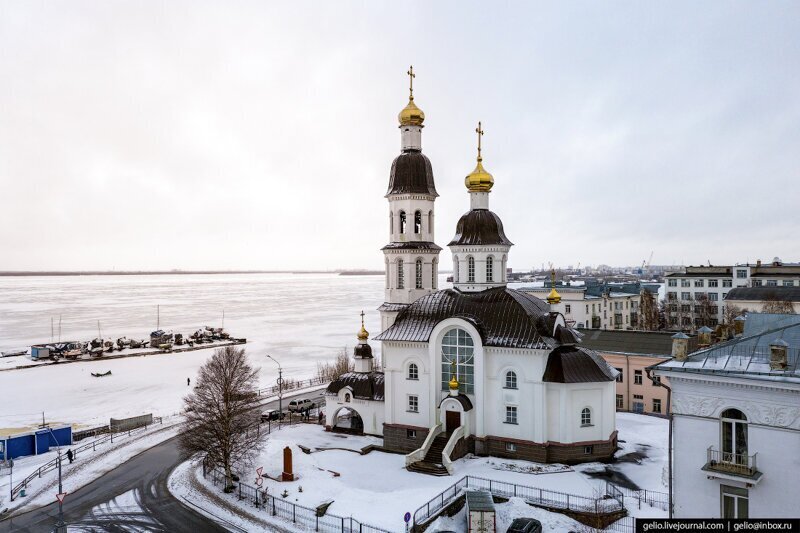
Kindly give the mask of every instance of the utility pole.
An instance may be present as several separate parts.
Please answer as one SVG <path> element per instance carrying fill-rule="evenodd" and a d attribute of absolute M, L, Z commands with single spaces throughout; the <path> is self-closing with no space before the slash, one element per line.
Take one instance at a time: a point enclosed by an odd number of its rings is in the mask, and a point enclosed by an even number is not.
<path fill-rule="evenodd" d="M 282 409 L 282 385 L 283 381 L 282 376 L 282 368 L 279 362 L 271 356 L 267 355 L 268 358 L 272 360 L 278 364 L 279 372 L 279 376 L 277 382 L 279 389 L 279 414 L 278 416 L 279 428 L 280 426 L 283 414 Z"/>
<path fill-rule="evenodd" d="M 57 445 L 57 451 L 58 455 L 57 459 L 58 471 L 58 482 L 59 486 L 58 495 L 59 510 L 58 519 L 56 526 L 56 533 L 66 533 L 66 526 L 63 519 L 63 502 L 62 471 L 62 459 L 59 442 L 52 430 L 53 429 L 48 428 L 49 431 Z"/>

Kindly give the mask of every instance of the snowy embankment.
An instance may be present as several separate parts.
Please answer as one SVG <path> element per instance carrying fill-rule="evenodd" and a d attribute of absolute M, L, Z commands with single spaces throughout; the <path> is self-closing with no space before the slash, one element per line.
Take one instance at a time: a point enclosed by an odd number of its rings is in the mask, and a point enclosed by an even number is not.
<path fill-rule="evenodd" d="M 181 419 L 178 415 L 164 419 L 162 424 L 156 424 L 129 435 L 123 433 L 116 437 L 113 444 L 107 441 L 92 451 L 88 450 L 81 452 L 72 464 L 62 455 L 62 485 L 64 492 L 70 493 L 89 483 L 143 451 L 177 435 Z M 36 507 L 52 503 L 58 490 L 58 472 L 56 468 L 34 479 L 28 484 L 26 497 L 17 496 L 12 503 L 8 500 L 10 476 L 0 477 L 0 494 L 4 495 L 4 499 L 0 498 L 0 510 L 7 508 L 12 512 L 19 511 L 24 508 Z M 13 475 L 15 485 L 42 465 L 56 457 L 56 452 L 52 451 L 46 454 L 16 460 Z M 66 452 L 66 447 L 62 447 L 62 454 Z"/>
<path fill-rule="evenodd" d="M 244 472 L 243 482 L 253 486 L 256 467 L 262 467 L 269 478 L 278 478 L 282 470 L 284 446 L 292 449 L 296 481 L 285 483 L 266 478 L 263 484 L 269 494 L 280 498 L 286 490 L 286 501 L 312 508 L 330 500 L 329 514 L 352 516 L 362 522 L 394 531 L 404 530 L 403 513 L 414 511 L 465 475 L 593 497 L 599 496 L 606 480 L 616 482 L 620 477 L 638 487 L 665 492 L 661 477 L 666 458 L 667 420 L 639 415 L 622 413 L 617 417 L 621 450 L 616 455 L 623 460 L 608 465 L 593 463 L 569 468 L 543 464 L 540 472 L 535 474 L 537 463 L 485 457 L 468 456 L 455 462 L 454 476 L 436 477 L 406 471 L 404 456 L 375 451 L 362 455 L 357 452 L 369 445 L 382 443 L 378 438 L 348 436 L 327 432 L 315 425 L 296 425 L 271 433 L 266 439 L 264 448 L 252 466 Z M 290 528 L 291 524 L 276 520 L 249 504 L 224 495 L 208 480 L 203 480 L 200 466 L 185 463 L 181 468 L 179 477 L 171 485 L 179 496 L 194 497 L 205 492 L 208 505 L 234 516 L 237 508 L 246 512 L 255 523 L 267 521 Z M 568 517 L 529 506 L 519 498 L 497 506 L 499 531 L 504 530 L 513 519 L 522 516 L 536 517 L 552 530 L 565 531 L 584 528 Z M 663 511 L 644 505 L 640 510 L 634 500 L 625 499 L 633 516 L 666 516 Z M 440 518 L 433 529 L 461 530 L 464 518 L 463 512 L 452 519 Z M 298 445 L 311 448 L 312 454 L 303 453 Z M 241 528 L 251 529 L 252 525 L 237 523 Z"/>

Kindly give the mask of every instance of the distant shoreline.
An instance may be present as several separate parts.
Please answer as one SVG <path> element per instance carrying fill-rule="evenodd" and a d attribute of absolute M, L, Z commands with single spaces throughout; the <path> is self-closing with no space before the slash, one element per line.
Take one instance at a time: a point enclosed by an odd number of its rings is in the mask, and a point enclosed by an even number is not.
<path fill-rule="evenodd" d="M 373 275 L 384 274 L 380 271 L 362 270 L 277 270 L 199 270 L 195 271 L 185 270 L 168 270 L 166 271 L 0 271 L 0 277 L 33 277 L 56 276 L 118 276 L 141 275 L 206 275 L 229 274 L 328 274 L 351 275 Z"/>

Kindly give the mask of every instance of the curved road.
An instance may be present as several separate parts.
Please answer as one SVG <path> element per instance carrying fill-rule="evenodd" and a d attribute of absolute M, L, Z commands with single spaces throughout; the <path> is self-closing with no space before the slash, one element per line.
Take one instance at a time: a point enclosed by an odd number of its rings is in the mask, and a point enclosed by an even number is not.
<path fill-rule="evenodd" d="M 147 531 L 152 532 L 224 532 L 228 530 L 175 498 L 168 490 L 168 479 L 172 471 L 183 461 L 179 451 L 177 438 L 172 438 L 141 453 L 66 497 L 64 507 L 64 520 L 70 531 L 109 532 Z M 53 503 L 0 522 L 0 533 L 13 532 L 41 532 L 54 531 L 58 516 L 58 503 Z M 322 392 L 312 392 L 307 395 L 313 402 L 322 397 Z M 276 401 L 263 405 L 264 409 L 278 407 Z"/>

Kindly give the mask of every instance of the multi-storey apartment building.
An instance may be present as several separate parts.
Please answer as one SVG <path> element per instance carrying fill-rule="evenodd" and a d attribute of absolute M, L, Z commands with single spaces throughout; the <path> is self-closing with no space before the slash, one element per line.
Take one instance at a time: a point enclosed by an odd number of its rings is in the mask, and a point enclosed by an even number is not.
<path fill-rule="evenodd" d="M 684 345 L 674 351 L 675 357 L 656 366 L 652 374 L 668 380 L 672 393 L 674 516 L 678 518 L 776 518 L 797 516 L 796 488 L 800 470 L 796 452 L 800 447 L 800 365 L 800 315 L 750 314 L 745 321 L 743 333 L 732 339 L 693 353 Z M 679 332 L 675 343 L 684 343 L 689 340 Z"/>
<path fill-rule="evenodd" d="M 713 327 L 724 322 L 726 297 L 733 287 L 772 287 L 779 288 L 800 287 L 800 264 L 784 264 L 779 258 L 775 258 L 771 264 L 762 264 L 761 260 L 754 264 L 742 264 L 731 266 L 689 266 L 678 272 L 665 275 L 666 311 L 668 328 L 674 330 L 694 330 L 703 326 Z"/>
<path fill-rule="evenodd" d="M 568 325 L 579 328 L 594 329 L 634 329 L 638 326 L 639 314 L 640 296 L 638 292 L 624 292 L 621 287 L 607 287 L 603 290 L 597 290 L 583 286 L 576 286 L 556 285 L 556 289 L 562 298 L 558 304 L 551 304 L 551 309 L 562 313 Z M 542 299 L 546 298 L 552 287 L 550 284 L 543 287 L 521 288 L 521 290 Z"/>

